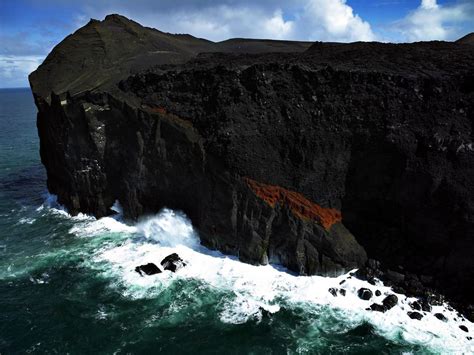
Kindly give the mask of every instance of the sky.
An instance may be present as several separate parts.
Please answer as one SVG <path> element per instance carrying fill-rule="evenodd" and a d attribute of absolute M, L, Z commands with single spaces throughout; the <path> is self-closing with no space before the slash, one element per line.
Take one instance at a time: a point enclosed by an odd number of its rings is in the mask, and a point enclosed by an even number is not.
<path fill-rule="evenodd" d="M 362 41 L 407 42 L 434 40 L 454 40 L 474 30 L 474 0 L 260 0 L 135 0 L 131 1 L 117 0 L 0 0 L 0 88 L 28 86 L 27 75 L 39 66 L 51 49 L 65 37 L 84 25 L 92 18 L 101 20 L 109 13 L 118 13 L 147 26 L 171 33 L 186 33 L 216 41 L 235 37 L 344 42 Z"/>

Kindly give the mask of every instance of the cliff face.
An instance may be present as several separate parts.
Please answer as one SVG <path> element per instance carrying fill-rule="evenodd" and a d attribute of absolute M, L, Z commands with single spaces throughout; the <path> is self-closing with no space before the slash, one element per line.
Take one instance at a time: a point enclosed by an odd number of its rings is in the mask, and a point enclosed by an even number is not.
<path fill-rule="evenodd" d="M 74 49 L 63 53 L 67 60 L 56 61 L 61 43 L 30 78 L 38 109 L 38 123 L 42 160 L 48 172 L 48 187 L 72 213 L 85 212 L 99 217 L 109 214 L 115 199 L 120 202 L 128 219 L 155 212 L 165 206 L 185 211 L 199 230 L 202 243 L 252 263 L 278 262 L 301 274 L 336 273 L 365 264 L 367 256 L 381 260 L 389 267 L 400 266 L 419 276 L 435 276 L 432 285 L 468 301 L 474 294 L 470 280 L 474 279 L 474 141 L 474 47 L 443 42 L 406 45 L 370 44 L 333 44 L 293 42 L 233 40 L 215 43 L 179 35 L 180 47 L 176 46 L 175 36 L 144 28 L 121 17 L 113 15 L 102 22 L 92 22 L 64 41 Z M 149 51 L 149 42 L 126 50 L 148 71 L 139 71 L 109 39 L 108 33 L 120 23 L 114 37 L 131 35 L 129 26 L 147 39 L 159 35 L 175 47 L 173 61 L 161 55 L 163 42 L 154 42 L 153 59 L 143 53 Z M 87 67 L 80 66 L 99 37 L 108 49 Z M 74 80 L 63 81 L 50 73 L 65 71 L 65 64 L 75 67 Z M 118 63 L 112 73 L 96 69 L 115 56 Z M 88 26 L 101 35 L 88 43 Z M 94 68 L 94 79 L 90 79 L 89 68 Z"/>

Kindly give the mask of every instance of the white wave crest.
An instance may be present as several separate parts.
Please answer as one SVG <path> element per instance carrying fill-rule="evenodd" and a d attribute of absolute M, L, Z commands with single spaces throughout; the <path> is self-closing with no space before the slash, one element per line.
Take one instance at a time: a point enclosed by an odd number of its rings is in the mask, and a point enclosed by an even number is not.
<path fill-rule="evenodd" d="M 199 239 L 194 231 L 190 221 L 188 219 L 184 214 L 167 209 L 163 209 L 157 216 L 147 218 L 139 222 L 136 226 L 138 232 L 148 239 L 156 242 L 165 247 L 176 247 L 182 245 L 193 249 L 199 247 Z"/>

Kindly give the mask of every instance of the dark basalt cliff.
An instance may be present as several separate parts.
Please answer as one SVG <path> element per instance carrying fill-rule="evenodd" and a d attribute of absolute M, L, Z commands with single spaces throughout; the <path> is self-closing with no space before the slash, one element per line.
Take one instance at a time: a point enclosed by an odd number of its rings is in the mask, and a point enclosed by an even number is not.
<path fill-rule="evenodd" d="M 184 210 L 199 231 L 202 243 L 251 263 L 278 262 L 302 274 L 332 274 L 363 265 L 368 257 L 380 260 L 388 267 L 402 269 L 464 303 L 474 297 L 474 137 L 474 47 L 467 40 L 460 43 L 435 42 L 397 45 L 374 43 L 333 44 L 238 39 L 215 43 L 185 35 L 173 35 L 146 28 L 115 14 L 101 22 L 93 21 L 60 43 L 30 78 L 37 106 L 42 160 L 47 170 L 49 190 L 74 214 L 84 212 L 100 217 L 112 213 L 110 208 L 117 199 L 122 206 L 126 218 L 134 219 L 166 207 Z"/>

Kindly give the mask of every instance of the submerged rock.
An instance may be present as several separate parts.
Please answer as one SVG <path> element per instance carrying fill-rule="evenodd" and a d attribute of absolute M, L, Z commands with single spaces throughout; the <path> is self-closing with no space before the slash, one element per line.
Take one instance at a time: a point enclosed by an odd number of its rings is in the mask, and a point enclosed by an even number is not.
<path fill-rule="evenodd" d="M 366 288 L 362 288 L 358 290 L 358 297 L 364 300 L 368 300 L 372 298 L 373 294 L 371 290 Z"/>
<path fill-rule="evenodd" d="M 182 259 L 181 259 L 177 253 L 173 253 L 164 258 L 161 262 L 161 264 L 164 270 L 168 270 L 174 272 L 175 272 L 182 268 L 186 266 L 186 265 Z"/>
<path fill-rule="evenodd" d="M 151 275 L 157 274 L 163 272 L 153 263 L 147 263 L 149 264 L 141 265 L 136 267 L 135 270 L 137 272 L 142 276 L 144 275 L 142 274 Z"/>

